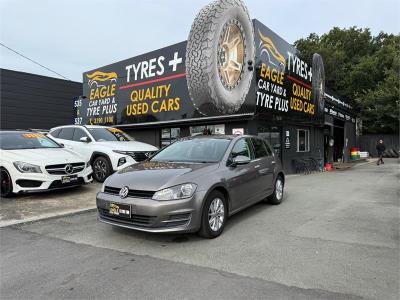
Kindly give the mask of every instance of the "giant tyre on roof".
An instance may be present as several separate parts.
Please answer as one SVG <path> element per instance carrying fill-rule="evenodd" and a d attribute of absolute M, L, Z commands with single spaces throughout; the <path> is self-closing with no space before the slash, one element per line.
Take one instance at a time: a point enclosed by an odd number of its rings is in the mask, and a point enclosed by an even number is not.
<path fill-rule="evenodd" d="M 312 89 L 313 101 L 319 113 L 322 114 L 324 113 L 324 106 L 325 100 L 324 102 L 325 92 L 325 77 L 324 66 L 322 58 L 318 53 L 315 53 L 314 55 L 313 53 L 312 68 L 313 73 L 312 78 Z"/>
<path fill-rule="evenodd" d="M 191 28 L 188 40 L 186 54 L 186 70 L 189 93 L 194 105 L 199 112 L 204 115 L 232 114 L 238 112 L 246 98 L 253 76 L 252 67 L 248 68 L 248 64 L 252 64 L 254 60 L 254 37 L 253 26 L 247 9 L 242 0 L 217 0 L 204 7 L 197 15 Z"/>

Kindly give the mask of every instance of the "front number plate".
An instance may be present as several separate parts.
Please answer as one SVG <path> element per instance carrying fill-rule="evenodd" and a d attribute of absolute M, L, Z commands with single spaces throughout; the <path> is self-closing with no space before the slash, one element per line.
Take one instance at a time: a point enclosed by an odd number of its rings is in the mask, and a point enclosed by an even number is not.
<path fill-rule="evenodd" d="M 62 176 L 61 181 L 62 185 L 63 184 L 74 182 L 78 180 L 78 177 L 75 175 L 71 176 Z"/>
<path fill-rule="evenodd" d="M 116 203 L 110 203 L 109 214 L 112 215 L 124 217 L 129 218 L 131 217 L 131 206 L 126 204 Z"/>

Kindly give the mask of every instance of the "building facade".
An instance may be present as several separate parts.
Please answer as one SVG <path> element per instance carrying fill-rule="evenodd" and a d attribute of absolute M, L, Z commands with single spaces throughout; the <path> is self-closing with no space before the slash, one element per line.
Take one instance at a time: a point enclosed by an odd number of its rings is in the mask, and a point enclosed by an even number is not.
<path fill-rule="evenodd" d="M 202 133 L 205 128 L 216 134 L 251 134 L 261 136 L 270 142 L 281 161 L 286 172 L 291 173 L 295 171 L 296 162 L 302 159 L 312 159 L 322 166 L 326 162 L 344 160 L 348 157 L 347 150 L 355 146 L 355 117 L 343 101 L 329 93 L 325 93 L 323 64 L 321 56 L 315 54 L 312 62 L 306 62 L 298 51 L 258 20 L 252 20 L 251 40 L 255 43 L 248 43 L 249 33 L 238 24 L 229 22 L 222 29 L 220 36 L 215 38 L 215 48 L 198 44 L 199 36 L 180 43 L 83 73 L 83 96 L 74 103 L 75 115 L 75 124 L 92 124 L 111 125 L 123 129 L 137 139 L 162 148 L 179 138 Z"/>
<path fill-rule="evenodd" d="M 1 129 L 27 129 L 31 128 L 46 129 L 59 125 L 70 124 L 73 116 L 74 111 L 72 105 L 74 97 L 81 95 L 82 91 L 82 83 L 16 71 L 4 69 L 0 69 L 0 109 Z"/>

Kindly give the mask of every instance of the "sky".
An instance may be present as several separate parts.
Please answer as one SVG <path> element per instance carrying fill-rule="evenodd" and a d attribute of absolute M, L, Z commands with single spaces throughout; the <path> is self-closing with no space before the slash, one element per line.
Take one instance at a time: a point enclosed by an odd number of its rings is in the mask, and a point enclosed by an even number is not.
<path fill-rule="evenodd" d="M 210 1 L 205 0 L 26 0 L 0 0 L 0 42 L 32 59 L 72 80 L 82 82 L 82 72 L 90 70 L 186 40 L 192 23 L 198 11 Z M 400 0 L 290 0 L 282 1 L 260 0 L 246 0 L 250 16 L 259 20 L 290 43 L 307 36 L 313 32 L 320 35 L 327 32 L 335 26 L 345 28 L 353 26 L 370 28 L 374 35 L 382 31 L 389 33 L 400 34 Z M 53 77 L 60 77 L 39 66 L 0 46 L 0 68 L 10 69 Z"/>

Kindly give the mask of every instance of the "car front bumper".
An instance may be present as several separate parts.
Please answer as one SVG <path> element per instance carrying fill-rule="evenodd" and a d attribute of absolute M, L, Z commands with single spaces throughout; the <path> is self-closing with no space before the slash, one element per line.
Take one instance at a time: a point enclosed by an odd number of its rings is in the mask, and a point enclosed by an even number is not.
<path fill-rule="evenodd" d="M 102 222 L 118 226 L 148 232 L 160 233 L 175 232 L 194 232 L 200 230 L 203 201 L 206 191 L 197 191 L 191 198 L 179 200 L 165 201 L 158 201 L 150 199 L 128 197 L 123 199 L 116 195 L 99 192 L 96 200 L 98 211 L 98 219 Z M 109 214 L 110 206 L 111 203 L 129 205 L 131 209 L 131 217 L 122 217 Z"/>
<path fill-rule="evenodd" d="M 78 180 L 74 182 L 66 183 L 62 184 L 62 177 L 65 175 L 53 175 L 46 173 L 22 173 L 17 176 L 13 176 L 13 193 L 38 192 L 45 191 L 47 190 L 62 189 L 85 184 L 88 184 L 92 182 L 92 169 L 90 166 L 78 173 L 70 175 L 73 176 L 77 176 Z"/>

